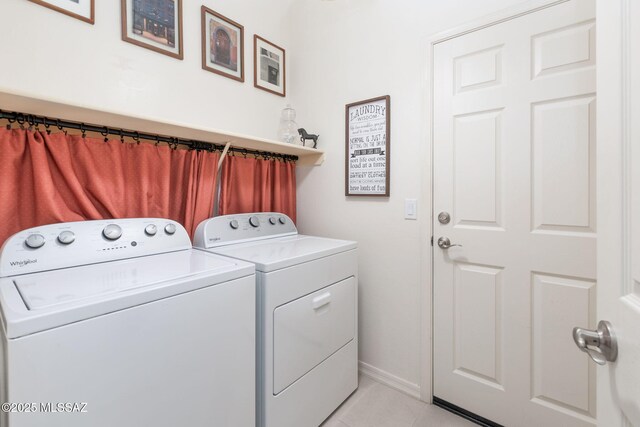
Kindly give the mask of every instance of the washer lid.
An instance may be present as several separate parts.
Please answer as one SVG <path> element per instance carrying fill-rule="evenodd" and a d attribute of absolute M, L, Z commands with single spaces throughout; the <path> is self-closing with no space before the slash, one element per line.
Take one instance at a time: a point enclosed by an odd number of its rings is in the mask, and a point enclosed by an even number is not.
<path fill-rule="evenodd" d="M 75 322 L 199 289 L 254 274 L 254 266 L 245 262 L 191 249 L 182 251 L 37 273 L 28 274 L 0 279 L 0 306 L 8 338 L 13 338 Z"/>
<path fill-rule="evenodd" d="M 188 250 L 179 252 L 99 264 L 58 270 L 42 273 L 37 273 L 14 277 L 14 282 L 27 308 L 33 310 L 65 304 L 81 300 L 123 292 L 130 290 L 159 284 L 173 280 L 178 280 L 205 273 L 212 273 L 233 268 L 238 264 L 231 259 L 203 257 L 196 251 Z"/>
<path fill-rule="evenodd" d="M 254 263 L 257 271 L 268 272 L 273 271 L 357 248 L 356 242 L 301 235 L 295 235 L 286 237 L 276 238 L 214 248 L 209 250 L 216 253 Z"/>

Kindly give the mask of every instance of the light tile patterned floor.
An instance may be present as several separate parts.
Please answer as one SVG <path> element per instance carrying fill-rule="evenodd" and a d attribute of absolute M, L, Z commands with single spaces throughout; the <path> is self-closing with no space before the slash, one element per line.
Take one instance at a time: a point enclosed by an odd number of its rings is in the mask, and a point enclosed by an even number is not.
<path fill-rule="evenodd" d="M 322 427 L 473 427 L 475 424 L 435 406 L 424 403 L 369 378 L 361 375 L 359 387 L 322 425 Z"/>

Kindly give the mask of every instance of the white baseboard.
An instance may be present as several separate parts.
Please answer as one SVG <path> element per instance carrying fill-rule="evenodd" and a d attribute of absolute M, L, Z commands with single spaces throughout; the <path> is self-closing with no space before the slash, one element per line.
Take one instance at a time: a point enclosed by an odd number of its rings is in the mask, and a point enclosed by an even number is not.
<path fill-rule="evenodd" d="M 419 400 L 421 395 L 420 390 L 420 386 L 409 382 L 392 374 L 361 361 L 359 361 L 359 372 L 364 375 L 368 376 L 374 380 L 415 398 Z"/>

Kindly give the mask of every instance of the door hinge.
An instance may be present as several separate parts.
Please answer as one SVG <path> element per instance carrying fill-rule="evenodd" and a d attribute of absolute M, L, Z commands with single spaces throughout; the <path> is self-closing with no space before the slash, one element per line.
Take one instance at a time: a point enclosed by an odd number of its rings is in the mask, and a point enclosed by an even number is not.
<path fill-rule="evenodd" d="M 434 239 L 432 235 L 430 241 L 431 245 L 432 247 L 434 243 Z"/>

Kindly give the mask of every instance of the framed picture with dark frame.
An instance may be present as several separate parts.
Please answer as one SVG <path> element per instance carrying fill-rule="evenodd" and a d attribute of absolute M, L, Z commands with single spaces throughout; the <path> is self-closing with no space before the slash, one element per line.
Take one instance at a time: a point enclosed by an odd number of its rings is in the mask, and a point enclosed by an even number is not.
<path fill-rule="evenodd" d="M 95 24 L 95 0 L 29 0 L 32 2 L 67 15 L 91 24 Z"/>
<path fill-rule="evenodd" d="M 202 24 L 202 69 L 242 82 L 244 82 L 244 27 L 241 25 L 210 9 L 205 6 L 201 6 Z"/>
<path fill-rule="evenodd" d="M 390 193 L 390 96 L 387 95 L 347 104 L 345 108 L 345 196 L 375 196 L 388 197 Z"/>
<path fill-rule="evenodd" d="M 285 50 L 278 46 L 257 35 L 254 35 L 254 85 L 255 87 L 280 96 L 286 97 L 286 89 Z"/>
<path fill-rule="evenodd" d="M 183 60 L 182 0 L 121 0 L 121 8 L 122 40 L 169 56 L 178 59 Z"/>

